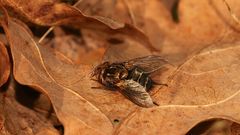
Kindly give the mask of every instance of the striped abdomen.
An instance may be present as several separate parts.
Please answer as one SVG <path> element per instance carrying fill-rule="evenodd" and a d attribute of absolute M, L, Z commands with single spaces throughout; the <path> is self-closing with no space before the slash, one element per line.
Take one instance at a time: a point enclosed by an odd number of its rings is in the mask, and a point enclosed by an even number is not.
<path fill-rule="evenodd" d="M 129 71 L 128 79 L 131 80 L 135 81 L 137 82 L 145 88 L 146 88 L 147 92 L 151 87 L 152 85 L 152 81 L 150 77 L 149 78 L 149 74 L 143 72 L 145 71 L 141 69 L 142 68 L 136 67 L 134 68 L 133 69 Z"/>

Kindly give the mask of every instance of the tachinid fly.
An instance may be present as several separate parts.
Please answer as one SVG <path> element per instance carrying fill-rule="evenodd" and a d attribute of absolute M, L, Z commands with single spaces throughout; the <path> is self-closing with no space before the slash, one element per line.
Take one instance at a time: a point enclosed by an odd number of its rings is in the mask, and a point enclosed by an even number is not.
<path fill-rule="evenodd" d="M 97 81 L 104 85 L 105 86 L 111 89 L 117 89 L 125 96 L 133 102 L 138 105 L 144 107 L 150 107 L 154 106 L 154 105 L 153 101 L 148 92 L 151 88 L 153 84 L 153 82 L 150 76 L 151 73 L 159 69 L 165 64 L 168 62 L 162 58 L 163 57 L 152 55 L 149 56 L 141 57 L 133 59 L 128 61 L 122 62 L 114 62 L 116 63 L 105 62 L 97 66 L 94 70 L 92 76 L 96 77 Z"/>

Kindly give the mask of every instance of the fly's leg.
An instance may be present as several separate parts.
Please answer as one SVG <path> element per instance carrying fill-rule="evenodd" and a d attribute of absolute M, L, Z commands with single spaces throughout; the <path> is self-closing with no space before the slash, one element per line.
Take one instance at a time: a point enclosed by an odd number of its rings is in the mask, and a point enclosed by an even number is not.
<path fill-rule="evenodd" d="M 157 102 L 153 101 L 153 104 L 157 106 L 159 106 L 159 104 Z"/>
<path fill-rule="evenodd" d="M 114 88 L 107 87 L 103 85 L 101 86 L 93 86 L 90 88 L 95 89 L 100 89 L 105 90 L 116 91 L 116 89 Z"/>
<path fill-rule="evenodd" d="M 154 85 L 160 85 L 168 87 L 168 84 L 164 83 L 161 83 L 153 82 Z"/>

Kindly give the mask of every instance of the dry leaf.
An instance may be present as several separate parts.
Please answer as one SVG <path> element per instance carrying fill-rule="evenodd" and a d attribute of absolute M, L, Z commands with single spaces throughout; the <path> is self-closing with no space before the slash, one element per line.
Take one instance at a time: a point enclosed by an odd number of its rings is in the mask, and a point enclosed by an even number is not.
<path fill-rule="evenodd" d="M 56 135 L 60 134 L 56 131 L 52 130 L 50 130 L 46 128 L 47 129 L 44 129 L 40 132 L 37 134 L 35 135 Z"/>
<path fill-rule="evenodd" d="M 136 134 L 158 134 L 179 135 L 183 135 L 187 133 L 193 126 L 200 122 L 204 120 L 215 118 L 219 118 L 228 119 L 235 122 L 240 123 L 239 107 L 240 91 L 238 91 L 232 95 L 224 100 L 218 102 L 214 104 L 190 106 L 184 105 L 171 105 L 161 106 L 157 108 L 147 109 L 141 109 L 134 113 L 125 120 L 121 125 L 118 130 L 115 131 L 115 134 L 127 134 L 131 135 Z"/>
<path fill-rule="evenodd" d="M 169 8 L 175 0 L 169 0 L 165 1 L 153 0 L 150 1 L 146 0 L 137 1 L 133 0 L 127 0 L 124 5 L 124 0 L 114 2 L 111 8 L 104 8 L 102 12 L 94 12 L 94 8 L 98 6 L 88 1 L 83 1 L 83 5 L 80 4 L 79 8 L 86 14 L 95 15 L 99 14 L 102 16 L 109 16 L 111 18 L 115 18 L 123 22 L 131 22 L 131 16 L 128 14 L 132 13 L 135 21 L 136 27 L 141 29 L 149 38 L 154 47 L 161 51 L 159 55 L 165 56 L 168 60 L 177 65 L 184 63 L 187 59 L 195 55 L 205 48 L 214 44 L 218 43 L 238 41 L 239 39 L 239 24 L 233 21 L 233 19 L 226 6 L 222 0 L 197 1 L 187 0 L 179 0 L 175 14 L 176 14 L 179 20 L 177 23 L 173 19 L 173 11 L 175 7 Z M 240 8 L 238 6 L 240 1 L 232 0 L 227 0 L 234 13 L 238 18 L 240 16 L 239 12 Z M 84 11 L 84 5 L 88 5 L 86 4 L 90 5 L 88 9 Z M 108 15 L 106 12 L 111 9 L 112 14 Z M 130 8 L 129 10 L 126 4 L 126 2 Z M 104 3 L 104 0 L 98 3 Z"/>
<path fill-rule="evenodd" d="M 197 1 L 187 0 L 180 0 L 178 6 L 177 14 L 179 18 L 179 22 L 177 23 L 173 21 L 171 14 L 164 6 L 162 2 L 157 0 L 153 0 L 150 2 L 145 2 L 145 11 L 143 20 L 145 25 L 144 29 L 145 33 L 150 39 L 154 46 L 155 47 L 161 49 L 161 54 L 167 57 L 171 61 L 177 64 L 183 63 L 189 58 L 199 53 L 202 49 L 217 43 L 231 42 L 239 40 L 239 30 L 236 28 L 239 24 L 234 23 L 228 10 L 226 6 L 222 0 Z M 231 8 L 234 9 L 234 13 L 238 16 L 240 15 L 238 13 L 239 7 L 235 5 L 239 5 L 239 1 L 229 0 L 227 1 L 231 4 Z M 158 38 L 162 36 L 162 39 Z"/>
<path fill-rule="evenodd" d="M 65 63 L 55 57 L 54 54 L 45 48 L 36 44 L 31 36 L 25 28 L 24 24 L 20 23 L 20 22 L 9 19 L 7 24 L 3 25 L 10 43 L 10 46 L 13 57 L 14 66 L 13 70 L 15 79 L 21 84 L 30 86 L 46 94 L 50 99 L 53 105 L 55 111 L 59 119 L 64 125 L 66 134 L 78 133 L 81 129 L 82 134 L 86 133 L 111 134 L 113 129 L 113 123 L 115 120 L 120 121 L 124 120 L 137 106 L 121 95 L 120 93 L 107 90 L 90 88 L 96 86 L 100 85 L 94 81 L 90 80 L 90 76 L 92 69 L 90 65 L 80 65 L 78 66 Z M 83 126 L 86 130 L 82 130 Z"/>
<path fill-rule="evenodd" d="M 113 129 L 112 125 L 107 117 L 113 120 L 110 115 L 118 116 L 115 114 L 106 114 L 114 110 L 114 104 L 119 107 L 117 111 L 123 111 L 126 106 L 129 112 L 124 113 L 134 112 L 121 124 L 121 128 L 115 132 L 131 133 L 140 130 L 135 127 L 133 132 L 130 123 L 141 123 L 136 127 L 146 129 L 145 134 L 149 132 L 148 128 L 139 126 L 149 126 L 155 122 L 162 126 L 152 127 L 151 133 L 165 132 L 169 132 L 169 126 L 166 122 L 162 123 L 162 120 L 169 122 L 173 129 L 177 129 L 176 125 L 185 125 L 179 130 L 170 130 L 175 134 L 181 134 L 185 133 L 195 124 L 203 120 L 214 117 L 226 118 L 237 121 L 239 120 L 237 113 L 239 111 L 237 105 L 239 97 L 237 97 L 239 84 L 233 82 L 238 82 L 237 71 L 238 63 L 238 46 L 230 48 L 217 49 L 212 51 L 203 52 L 187 62 L 182 66 L 174 76 L 172 83 L 169 84 L 169 88 L 179 93 L 175 96 L 169 95 L 173 98 L 167 98 L 167 93 L 161 90 L 156 94 L 164 95 L 166 99 L 173 99 L 170 103 L 189 104 L 209 104 L 204 106 L 179 106 L 175 105 L 150 109 L 144 109 L 140 108 L 135 112 L 127 104 L 121 105 L 125 103 L 123 98 L 118 101 L 120 95 L 111 91 L 102 91 L 89 88 L 97 83 L 88 82 L 90 81 L 87 75 L 90 71 L 88 66 L 81 66 L 77 67 L 73 65 L 65 64 L 55 58 L 51 53 L 35 43 L 25 29 L 15 21 L 9 20 L 9 24 L 5 28 L 8 35 L 15 65 L 14 68 L 14 77 L 21 83 L 33 87 L 47 94 L 52 102 L 57 115 L 66 128 L 66 135 L 72 130 L 75 134 L 82 126 L 90 126 L 93 133 L 93 129 L 98 129 L 98 133 L 111 133 Z M 186 78 L 191 86 L 193 86 L 188 76 L 193 76 L 193 81 L 197 81 L 198 76 L 201 81 L 199 81 L 197 87 L 203 87 L 196 90 L 202 91 L 206 91 L 206 95 L 203 93 L 196 94 L 195 88 L 187 88 L 189 83 L 185 83 L 183 79 Z M 216 93 L 220 97 L 213 97 L 208 89 L 212 87 Z M 218 83 L 209 83 L 209 85 L 200 85 L 199 83 L 204 83 L 209 82 L 209 77 L 212 77 L 212 81 Z M 189 127 L 184 124 L 172 124 L 177 122 L 189 123 Z M 227 82 L 220 81 L 227 76 L 230 80 Z M 193 102 L 188 97 L 196 97 Z M 159 103 L 164 102 L 164 99 L 158 99 Z M 225 56 L 219 62 L 218 58 L 221 56 Z M 181 94 L 180 92 L 184 93 L 186 88 L 188 94 Z M 191 116 L 200 116 L 193 120 Z M 91 117 L 86 120 L 86 113 Z M 221 112 L 222 108 L 229 112 Z M 85 121 L 86 125 L 78 121 Z M 209 63 L 209 58 L 213 61 Z M 121 112 L 116 112 L 120 116 Z M 22 43 L 17 46 L 16 43 Z M 220 88 L 214 88 L 215 85 Z M 87 129 L 83 131 L 90 132 Z M 180 90 L 181 86 L 184 90 Z M 108 101 L 112 99 L 116 101 Z M 179 81 L 174 81 L 175 78 Z M 182 82 L 186 85 L 181 85 Z M 198 101 L 198 96 L 201 97 Z M 107 111 L 106 109 L 113 109 Z M 222 85 L 218 84 L 219 81 Z M 97 106 L 101 111 L 96 108 Z M 180 99 L 175 101 L 174 99 Z M 125 129 L 125 124 L 127 129 Z"/>
<path fill-rule="evenodd" d="M 168 83 L 169 87 L 156 94 L 157 101 L 161 101 L 162 104 L 170 104 L 193 105 L 199 105 L 210 104 L 218 102 L 227 98 L 239 90 L 240 86 L 238 82 L 240 81 L 238 76 L 239 68 L 239 64 L 240 62 L 238 58 L 239 43 L 228 43 L 226 48 L 216 48 L 212 50 L 207 50 L 187 61 L 175 72 L 173 74 L 169 79 Z"/>
<path fill-rule="evenodd" d="M 78 30 L 60 27 L 55 27 L 54 31 L 53 29 L 54 36 L 51 40 L 51 38 L 49 38 L 40 44 L 49 47 L 49 49 L 52 49 L 58 53 L 61 53 L 70 59 L 73 63 L 78 64 L 93 64 L 100 61 L 103 54 L 107 45 L 106 37 L 105 39 L 104 39 L 101 33 L 94 31 L 85 29 L 80 31 L 81 30 Z"/>
<path fill-rule="evenodd" d="M 236 123 L 233 123 L 231 129 L 232 135 L 239 135 L 240 131 L 240 125 Z"/>
<path fill-rule="evenodd" d="M 108 134 L 112 133 L 112 125 L 105 115 L 101 113 L 99 109 L 94 106 L 80 95 L 81 94 L 80 90 L 84 92 L 85 88 L 79 85 L 75 89 L 71 89 L 68 85 L 73 85 L 78 82 L 82 80 L 85 76 L 81 74 L 84 70 L 84 66 L 77 68 L 71 65 L 65 65 L 56 59 L 51 52 L 45 50 L 36 44 L 33 39 L 28 33 L 21 25 L 24 25 L 15 22 L 11 20 L 8 20 L 8 24 L 4 25 L 5 30 L 9 38 L 10 46 L 13 56 L 14 66 L 13 71 L 15 79 L 20 83 L 26 85 L 33 87 L 42 92 L 46 94 L 50 99 L 53 105 L 55 111 L 60 121 L 64 124 L 65 128 L 65 133 L 70 134 L 78 132 L 85 133 Z M 76 77 L 69 76 L 69 73 L 74 74 Z M 65 78 L 62 76 L 67 75 L 70 78 Z M 62 77 L 66 79 L 67 80 L 62 80 Z"/>
<path fill-rule="evenodd" d="M 106 32 L 110 34 L 117 34 L 122 33 L 123 35 L 127 35 L 127 37 L 135 40 L 139 42 L 153 51 L 157 51 L 156 50 L 151 44 L 149 41 L 148 37 L 144 36 L 146 35 L 133 26 L 128 24 L 117 22 L 111 19 L 100 16 L 89 16 L 85 15 L 79 10 L 71 6 L 64 4 L 58 4 L 50 2 L 42 1 L 34 1 L 25 0 L 20 2 L 17 0 L 7 0 L 3 2 L 4 6 L 14 10 L 14 11 L 18 13 L 17 15 L 19 16 L 24 15 L 29 20 L 37 24 L 48 26 L 58 25 L 62 25 L 73 26 L 83 28 L 92 29 Z M 24 4 L 28 2 L 28 5 Z"/>
<path fill-rule="evenodd" d="M 21 100 L 27 100 L 32 102 L 28 102 L 26 103 L 30 105 L 34 104 L 34 100 L 31 100 L 35 97 L 36 99 L 36 93 L 35 96 L 34 96 L 28 93 L 32 91 L 27 91 L 27 89 L 21 88 L 16 88 L 19 86 L 13 81 L 15 80 L 11 80 L 9 84 L 9 85 L 5 91 L 1 91 L 0 96 L 0 134 L 7 135 L 19 134 L 20 135 L 31 135 L 36 134 L 44 129 L 48 129 L 50 131 L 54 132 L 58 132 L 49 120 L 49 118 L 39 113 L 37 113 L 28 106 L 28 107 L 24 106 L 22 101 L 18 101 Z M 24 96 L 20 94 L 20 91 L 25 92 L 32 96 L 30 97 Z"/>
<path fill-rule="evenodd" d="M 240 100 L 239 81 L 239 47 L 237 27 L 231 20 L 225 5 L 216 0 L 206 1 L 199 1 L 181 0 L 178 5 L 179 23 L 174 22 L 169 11 L 168 2 L 155 0 L 149 1 L 123 1 L 115 3 L 108 1 L 106 5 L 95 4 L 95 9 L 88 9 L 85 15 L 73 7 L 62 4 L 57 4 L 52 1 L 36 1 L 25 4 L 28 0 L 19 2 L 15 0 L 8 0 L 3 2 L 10 12 L 15 11 L 17 17 L 25 16 L 32 22 L 46 26 L 59 25 L 82 28 L 83 34 L 81 38 L 86 39 L 85 46 L 97 49 L 87 55 L 83 56 L 79 65 L 67 60 L 65 56 L 35 42 L 35 38 L 25 24 L 19 21 L 9 18 L 2 23 L 9 41 L 14 64 L 13 73 L 16 80 L 20 83 L 31 87 L 46 95 L 50 99 L 57 116 L 63 125 L 65 134 L 163 134 L 182 135 L 188 133 L 198 123 L 215 118 L 225 119 L 233 122 L 240 123 L 239 106 Z M 161 106 L 150 108 L 142 108 L 137 106 L 124 97 L 120 93 L 102 88 L 91 88 L 102 86 L 89 78 L 92 71 L 92 64 L 100 59 L 106 46 L 110 44 L 114 49 L 109 52 L 105 52 L 105 56 L 109 56 L 116 60 L 122 60 L 122 57 L 113 58 L 115 54 L 119 53 L 124 57 L 132 58 L 133 57 L 152 54 L 145 47 L 150 45 L 144 33 L 148 36 L 156 47 L 162 50 L 161 54 L 169 58 L 171 62 L 180 66 L 176 68 L 168 67 L 155 74 L 154 80 L 168 84 L 168 87 L 155 86 L 150 93 L 154 100 Z M 102 17 L 91 16 L 99 13 L 108 16 L 114 15 L 113 11 L 125 11 L 119 13 L 120 19 L 116 15 L 111 17 L 130 22 L 141 29 L 146 33 L 141 32 L 131 25 L 124 25 Z M 62 43 L 67 55 L 74 58 L 74 54 L 71 49 L 66 48 L 68 42 L 77 37 L 70 37 L 70 40 L 59 38 L 55 45 Z M 46 128 L 38 134 L 50 133 L 55 134 L 55 131 L 50 131 Z M 89 31 L 101 37 L 88 37 Z M 230 0 L 235 12 L 239 9 L 232 4 L 238 5 Z M 237 126 L 232 128 L 232 133 L 238 132 Z M 100 50 L 96 41 L 100 41 L 102 45 Z M 132 12 L 137 17 L 133 20 Z M 70 35 L 65 34 L 64 38 Z M 7 131 L 4 126 L 3 131 Z"/>
<path fill-rule="evenodd" d="M 212 119 L 204 121 L 198 124 L 191 129 L 186 135 L 193 135 L 191 134 L 198 135 L 213 135 L 217 134 L 222 135 L 232 135 L 231 133 L 231 129 L 233 124 L 234 123 L 228 120 L 220 119 L 218 119 L 214 118 L 216 119 Z"/>
<path fill-rule="evenodd" d="M 6 48 L 4 44 L 0 41 L 0 87 L 7 81 L 10 73 L 10 63 L 8 53 Z"/>
<path fill-rule="evenodd" d="M 194 126 L 201 121 L 213 118 L 220 118 L 229 119 L 235 122 L 239 123 L 240 117 L 238 104 L 240 103 L 239 96 L 240 96 L 239 91 L 240 86 L 239 83 L 238 71 L 240 62 L 238 58 L 239 54 L 239 43 L 235 43 L 230 45 L 233 47 L 224 48 L 220 48 L 212 50 L 207 50 L 194 57 L 185 63 L 175 73 L 173 78 L 170 77 L 170 83 L 168 83 L 169 87 L 156 93 L 157 100 L 161 104 L 169 104 L 164 106 L 164 105 L 157 108 L 147 109 L 140 109 L 127 118 L 115 133 L 118 134 L 139 134 L 140 129 L 142 134 L 170 134 L 168 135 L 184 134 Z"/>

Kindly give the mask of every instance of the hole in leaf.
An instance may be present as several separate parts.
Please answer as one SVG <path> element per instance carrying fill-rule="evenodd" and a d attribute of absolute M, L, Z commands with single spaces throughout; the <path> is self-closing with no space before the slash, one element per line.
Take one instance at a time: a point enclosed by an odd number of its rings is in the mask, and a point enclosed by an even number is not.
<path fill-rule="evenodd" d="M 114 119 L 113 123 L 114 121 L 114 124 L 117 124 L 121 121 L 118 119 Z"/>

